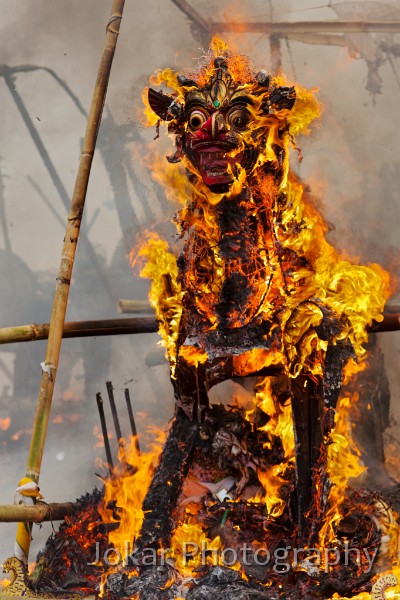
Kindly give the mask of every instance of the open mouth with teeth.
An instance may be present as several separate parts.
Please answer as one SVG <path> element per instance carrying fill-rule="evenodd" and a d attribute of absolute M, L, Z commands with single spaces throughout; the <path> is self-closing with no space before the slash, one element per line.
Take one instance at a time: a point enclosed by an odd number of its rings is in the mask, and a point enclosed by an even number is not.
<path fill-rule="evenodd" d="M 233 156 L 233 148 L 226 145 L 200 145 L 195 148 L 194 153 L 197 167 L 204 182 L 211 190 L 219 191 L 223 192 L 234 180 L 234 167 L 236 163 L 240 162 L 240 155 Z"/>

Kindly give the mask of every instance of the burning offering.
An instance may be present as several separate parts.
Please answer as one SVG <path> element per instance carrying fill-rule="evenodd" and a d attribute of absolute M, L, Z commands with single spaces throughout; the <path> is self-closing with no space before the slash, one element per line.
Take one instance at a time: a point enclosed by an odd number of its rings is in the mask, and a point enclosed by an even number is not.
<path fill-rule="evenodd" d="M 385 573 L 390 578 L 380 585 L 396 585 L 399 534 L 397 517 L 388 498 L 362 486 L 365 467 L 352 432 L 355 415 L 363 412 L 356 377 L 364 377 L 368 369 L 367 328 L 380 321 L 389 293 L 389 275 L 378 265 L 361 266 L 344 258 L 326 239 L 327 227 L 308 190 L 289 167 L 289 155 L 298 135 L 306 133 L 321 111 L 314 92 L 263 71 L 254 72 L 248 58 L 230 49 L 216 37 L 198 69 L 180 75 L 168 69 L 155 74 L 145 95 L 148 125 L 166 124 L 177 150 L 169 158 L 173 175 L 162 166 L 156 176 L 167 180 L 168 191 L 181 205 L 174 219 L 181 245 L 179 257 L 169 250 L 167 242 L 153 235 L 143 247 L 132 250 L 132 261 L 142 263 L 142 276 L 152 278 L 150 301 L 156 312 L 169 363 L 176 401 L 175 418 L 165 441 L 161 436 L 150 452 L 140 452 L 136 439 L 120 447 L 120 461 L 105 481 L 104 491 L 80 500 L 76 512 L 47 543 L 32 578 L 37 592 L 78 590 L 110 598 L 165 599 L 309 599 L 370 598 L 371 589 Z M 210 403 L 210 389 L 228 380 L 235 381 L 235 394 L 222 405 Z"/>

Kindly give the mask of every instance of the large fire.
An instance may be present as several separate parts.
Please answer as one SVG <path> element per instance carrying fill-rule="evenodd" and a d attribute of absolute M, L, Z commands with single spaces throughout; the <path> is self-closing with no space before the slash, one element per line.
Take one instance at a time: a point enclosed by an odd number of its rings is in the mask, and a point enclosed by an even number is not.
<path fill-rule="evenodd" d="M 389 276 L 378 264 L 363 266 L 348 260 L 326 240 L 327 227 L 308 190 L 289 168 L 289 155 L 298 134 L 308 134 L 311 123 L 321 114 L 315 91 L 289 84 L 282 75 L 270 77 L 264 71 L 254 74 L 247 58 L 230 50 L 220 39 L 214 39 L 208 56 L 198 70 L 181 76 L 167 68 L 151 78 L 151 85 L 167 85 L 169 95 L 150 89 L 144 93 L 148 126 L 166 122 L 177 148 L 168 166 L 152 157 L 154 178 L 165 185 L 167 195 L 181 206 L 174 220 L 184 244 L 179 259 L 168 248 L 167 243 L 153 234 L 142 248 L 132 250 L 132 262 L 143 261 L 142 276 L 152 278 L 150 300 L 158 318 L 176 392 L 177 406 L 191 417 L 204 418 L 204 398 L 196 408 L 179 382 L 194 368 L 198 397 L 201 376 L 205 378 L 205 390 L 229 375 L 213 377 L 216 365 L 233 377 L 267 372 L 290 381 L 280 396 L 268 375 L 256 384 L 253 409 L 237 408 L 251 429 L 262 436 L 263 452 L 280 455 L 272 461 L 250 456 L 246 445 L 232 435 L 230 457 L 241 473 L 235 493 L 226 494 L 221 529 L 234 510 L 229 503 L 265 508 L 264 538 L 254 535 L 253 550 L 274 540 L 270 523 L 288 523 L 289 515 L 297 511 L 296 538 L 317 551 L 343 546 L 342 522 L 356 506 L 370 515 L 377 513 L 378 528 L 398 540 L 397 524 L 389 507 L 380 511 L 378 499 L 350 493 L 348 488 L 366 471 L 352 437 L 351 422 L 355 414 L 359 395 L 343 392 L 338 403 L 341 385 L 366 367 L 367 326 L 382 319 L 382 311 L 389 294 Z M 199 547 L 207 541 L 210 554 L 224 549 L 224 537 L 208 530 L 203 501 L 210 489 L 204 474 L 196 477 L 192 467 L 191 476 L 203 490 L 186 501 L 184 488 L 177 510 L 170 550 L 180 577 L 192 577 L 199 566 L 195 555 L 189 565 L 180 552 L 186 538 Z M 305 458 L 305 426 L 302 420 L 302 405 L 317 431 Z M 396 541 L 386 551 L 392 564 L 397 560 Z M 359 576 L 371 556 L 366 554 L 357 562 Z M 326 557 L 321 569 L 334 574 L 337 570 Z M 248 483 L 256 479 L 259 488 L 249 492 Z M 293 507 L 293 485 L 297 486 L 297 508 Z M 302 562 L 300 569 L 312 573 L 312 565 Z M 309 405 L 319 397 L 319 405 L 313 409 Z M 313 495 L 307 499 L 307 487 Z M 243 569 L 237 562 L 232 568 Z"/>
<path fill-rule="evenodd" d="M 228 562 L 230 555 L 223 555 L 231 547 L 218 535 L 212 535 L 199 514 L 204 511 L 204 501 L 211 488 L 207 482 L 191 479 L 179 500 L 175 517 L 175 527 L 168 549 L 158 548 L 156 553 L 159 558 L 165 555 L 172 572 L 165 588 L 177 583 L 188 591 L 194 578 L 199 577 L 205 565 L 212 566 L 229 564 L 229 568 L 240 571 L 244 580 L 248 577 L 240 561 Z M 138 455 L 133 439 L 123 465 L 106 483 L 104 499 L 101 505 L 100 513 L 105 523 L 119 523 L 119 527 L 109 534 L 109 541 L 116 550 L 117 561 L 106 568 L 102 579 L 104 585 L 111 573 L 126 572 L 126 557 L 132 552 L 139 534 L 144 515 L 141 506 L 152 480 L 155 466 L 161 450 L 162 432 L 157 432 L 157 441 L 151 451 Z M 314 550 L 321 553 L 321 573 L 335 573 L 336 564 L 330 564 L 324 553 L 325 548 L 339 548 L 344 541 L 338 537 L 339 526 L 346 515 L 346 502 L 349 496 L 349 482 L 354 486 L 358 477 L 365 471 L 351 433 L 351 424 L 357 398 L 343 393 L 338 409 L 328 451 L 328 472 L 332 486 L 322 528 L 319 532 Z M 253 410 L 243 410 L 246 419 L 251 421 L 257 408 L 271 417 L 268 424 L 259 428 L 267 432 L 266 445 L 278 438 L 282 444 L 284 460 L 266 471 L 257 469 L 259 488 L 255 495 L 247 498 L 248 503 L 265 503 L 267 520 L 276 521 L 285 510 L 285 502 L 281 493 L 281 487 L 289 482 L 294 460 L 294 442 L 290 411 L 278 403 L 267 378 L 258 384 Z M 400 575 L 400 568 L 396 566 L 398 557 L 399 532 L 395 513 L 377 497 L 371 503 L 371 497 L 359 497 L 360 510 L 366 512 L 370 518 L 378 520 L 381 533 L 380 544 L 384 547 L 383 570 L 392 564 L 390 571 L 382 571 Z M 253 551 L 269 546 L 267 527 L 261 545 L 259 535 L 252 542 Z M 368 566 L 372 556 L 365 557 L 361 554 L 359 569 L 361 574 Z M 350 596 L 356 600 L 369 600 L 369 592 Z M 323 598 L 333 600 L 347 600 L 343 595 L 334 594 Z M 306 571 L 311 565 L 304 562 L 298 564 L 299 571 Z M 128 570 L 129 577 L 138 576 L 138 569 Z M 214 495 L 210 506 L 221 504 Z M 225 507 L 237 503 L 240 499 L 227 501 Z M 388 592 L 386 598 L 396 598 L 396 592 Z M 187 502 L 186 494 L 194 494 Z M 291 555 L 292 567 L 297 567 Z M 271 580 L 263 584 L 270 588 Z"/>
<path fill-rule="evenodd" d="M 289 167 L 289 152 L 296 148 L 295 135 L 306 134 L 321 110 L 314 91 L 290 84 L 282 77 L 253 72 L 248 59 L 230 50 L 221 40 L 214 38 L 210 52 L 199 69 L 182 76 L 168 69 L 155 74 L 150 83 L 169 87 L 169 95 L 150 89 L 144 93 L 148 125 L 166 123 L 177 144 L 168 168 L 160 161 L 151 159 L 154 175 L 181 207 L 174 219 L 183 245 L 179 258 L 169 250 L 167 242 L 152 234 L 142 248 L 132 250 L 131 260 L 142 264 L 142 276 L 152 278 L 150 301 L 156 312 L 169 361 L 177 403 L 175 424 L 182 420 L 181 438 L 165 440 L 160 432 L 151 451 L 139 454 L 136 442 L 125 443 L 119 466 L 106 481 L 99 512 L 116 560 L 101 566 L 102 594 L 140 598 L 140 578 L 146 576 L 149 557 L 165 569 L 158 588 L 169 598 L 183 598 L 216 565 L 227 568 L 243 582 L 256 582 L 257 590 L 277 590 L 279 599 L 298 586 L 298 597 L 343 598 L 342 589 L 359 600 L 369 597 L 364 592 L 377 572 L 397 573 L 399 533 L 396 513 L 380 496 L 361 487 L 365 467 L 352 435 L 352 423 L 358 410 L 359 395 L 345 386 L 367 367 L 367 326 L 382 319 L 382 311 L 389 294 L 389 275 L 378 265 L 361 266 L 347 259 L 326 240 L 327 227 L 310 194 Z M 207 393 L 215 383 L 257 375 L 252 406 L 238 398 L 223 406 L 210 406 Z M 175 499 L 171 514 L 154 516 L 165 497 Z M 150 546 L 144 549 L 141 542 L 154 518 Z M 168 465 L 168 451 L 182 458 Z M 149 510 L 146 500 L 153 492 L 155 499 Z M 347 562 L 349 546 L 355 556 Z M 83 549 L 86 542 L 76 533 Z M 176 485 L 176 497 L 168 493 Z M 220 568 L 217 576 L 229 576 Z"/>

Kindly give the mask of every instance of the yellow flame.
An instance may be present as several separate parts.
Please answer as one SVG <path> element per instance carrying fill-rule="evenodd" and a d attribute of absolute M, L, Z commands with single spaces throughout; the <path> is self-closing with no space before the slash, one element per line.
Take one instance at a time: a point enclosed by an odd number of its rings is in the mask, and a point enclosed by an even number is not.
<path fill-rule="evenodd" d="M 144 516 L 142 504 L 150 484 L 165 438 L 165 433 L 158 430 L 154 432 L 155 440 L 150 451 L 138 455 L 135 442 L 133 438 L 125 451 L 123 458 L 128 462 L 117 469 L 114 475 L 105 482 L 105 491 L 103 501 L 99 508 L 99 513 L 105 523 L 120 523 L 119 527 L 109 533 L 109 540 L 123 559 L 132 551 L 134 542 L 140 530 Z M 112 509 L 107 507 L 110 503 L 117 508 L 117 514 L 113 515 Z M 113 517 L 118 516 L 119 520 Z"/>
<path fill-rule="evenodd" d="M 367 470 L 360 457 L 361 455 L 352 437 L 352 412 L 359 399 L 359 395 L 356 391 L 352 396 L 345 395 L 340 399 L 335 417 L 335 425 L 330 437 L 330 442 L 327 449 L 327 473 L 333 486 L 329 494 L 329 504 L 319 536 L 320 547 L 328 547 L 336 542 L 335 527 L 343 517 L 341 509 L 348 487 L 350 480 L 354 480 Z M 351 362 L 349 370 L 354 366 Z"/>
<path fill-rule="evenodd" d="M 284 451 L 285 458 L 290 459 L 294 457 L 294 437 L 291 404 L 290 402 L 281 406 L 274 396 L 272 390 L 271 378 L 267 377 L 256 386 L 256 392 L 255 401 L 258 408 L 271 417 L 267 424 L 259 429 L 264 431 L 271 436 L 275 436 L 281 439 Z"/>
<path fill-rule="evenodd" d="M 218 536 L 210 540 L 199 525 L 187 512 L 183 523 L 179 524 L 175 529 L 171 540 L 172 556 L 175 562 L 176 567 L 182 577 L 193 577 L 197 568 L 204 564 L 218 564 L 218 555 L 223 546 L 220 537 Z M 189 558 L 192 552 L 193 557 Z"/>
<path fill-rule="evenodd" d="M 147 262 L 141 272 L 141 276 L 152 279 L 152 283 L 149 298 L 150 304 L 155 310 L 159 325 L 159 331 L 164 341 L 173 374 L 176 361 L 176 353 L 180 322 L 183 308 L 182 304 L 183 294 L 181 287 L 176 280 L 178 272 L 176 258 L 168 249 L 168 244 L 154 234 L 144 246 L 139 250 L 138 256 L 131 255 L 131 263 L 138 258 L 145 257 Z"/>
<path fill-rule="evenodd" d="M 272 389 L 271 379 L 267 377 L 258 384 L 256 388 L 256 393 L 254 401 L 256 407 L 261 410 L 270 417 L 266 425 L 258 428 L 268 434 L 270 441 L 267 447 L 272 447 L 273 438 L 277 437 L 281 439 L 285 459 L 282 463 L 272 466 L 265 471 L 258 469 L 257 474 L 259 481 L 263 488 L 263 492 L 258 494 L 249 501 L 256 502 L 265 502 L 269 516 L 275 518 L 279 516 L 283 513 L 286 503 L 280 496 L 280 490 L 283 484 L 287 482 L 285 478 L 285 474 L 290 465 L 294 464 L 294 452 L 295 446 L 291 406 L 290 402 L 282 407 L 274 396 Z M 246 412 L 246 418 L 251 421 L 254 410 Z"/>
<path fill-rule="evenodd" d="M 264 298 L 256 314 L 264 320 L 273 320 L 275 305 L 280 304 L 283 309 L 280 320 L 287 373 L 295 377 L 304 369 L 313 374 L 320 374 L 327 343 L 319 338 L 315 329 L 323 317 L 320 309 L 298 306 L 311 298 L 316 298 L 332 309 L 339 316 L 344 315 L 344 327 L 332 342 L 348 337 L 359 359 L 364 353 L 363 345 L 367 340 L 366 327 L 373 319 L 379 320 L 389 292 L 389 277 L 378 265 L 359 266 L 344 260 L 325 238 L 327 227 L 304 190 L 304 186 L 289 171 L 289 149 L 296 134 L 309 132 L 309 125 L 320 115 L 320 107 L 313 90 L 307 90 L 296 84 L 296 101 L 292 110 L 283 110 L 265 115 L 260 109 L 263 95 L 259 93 L 258 85 L 252 78 L 248 59 L 230 50 L 222 40 L 214 38 L 206 64 L 197 73 L 197 83 L 202 86 L 215 72 L 213 57 L 221 55 L 225 57 L 233 77 L 252 99 L 250 127 L 242 135 L 244 142 L 250 145 L 258 144 L 259 154 L 257 169 L 268 161 L 277 161 L 277 147 L 284 151 L 283 177 L 279 189 L 275 189 L 272 179 L 260 173 L 258 184 L 262 199 L 261 208 L 253 205 L 255 214 L 261 209 L 272 215 L 271 230 L 260 230 L 259 246 L 267 250 L 260 256 L 265 268 L 274 278 L 259 282 L 259 289 L 253 300 L 254 307 Z M 155 177 L 164 181 L 167 190 L 183 208 L 179 218 L 205 239 L 211 252 L 205 253 L 201 269 L 213 275 L 200 286 L 197 302 L 198 309 L 206 314 L 213 326 L 217 324 L 213 311 L 223 281 L 226 276 L 224 260 L 219 255 L 219 233 L 217 207 L 224 195 L 211 193 L 203 183 L 196 169 L 184 155 L 183 163 L 198 179 L 190 184 L 183 170 L 176 170 L 173 177 L 170 168 L 153 161 Z M 150 242 L 148 253 L 152 267 L 147 270 L 147 276 L 160 280 L 165 270 L 163 264 L 166 256 L 172 279 L 176 278 L 176 268 L 165 247 Z M 283 267 L 276 250 L 279 246 L 303 256 L 305 260 L 303 268 L 289 269 L 291 276 L 283 274 Z M 179 85 L 177 74 L 167 68 L 152 79 L 153 84 L 166 83 L 173 91 L 174 97 L 181 102 L 186 88 Z M 175 360 L 173 352 L 177 336 L 177 327 L 161 327 L 170 359 Z M 152 289 L 152 301 L 161 317 L 165 300 L 165 288 Z M 245 184 L 246 176 L 244 169 L 240 169 L 228 195 L 237 195 Z M 173 298 L 175 323 L 179 324 L 180 312 L 176 305 L 181 291 L 178 285 Z M 272 79 L 272 86 L 287 85 L 287 81 L 280 75 Z M 268 135 L 254 142 L 253 135 L 260 130 L 268 131 Z M 265 366 L 265 354 L 259 349 L 258 369 Z M 320 359 L 318 363 L 310 361 L 311 353 L 319 352 Z M 165 257 L 159 261 L 155 260 L 155 251 Z M 235 327 L 244 324 L 239 314 Z M 200 285 L 193 272 L 193 286 Z"/>

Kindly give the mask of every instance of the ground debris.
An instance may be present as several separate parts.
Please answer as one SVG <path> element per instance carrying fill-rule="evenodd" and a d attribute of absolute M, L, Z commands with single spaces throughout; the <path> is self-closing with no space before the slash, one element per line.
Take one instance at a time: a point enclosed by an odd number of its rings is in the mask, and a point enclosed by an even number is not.
<path fill-rule="evenodd" d="M 38 555 L 36 565 L 31 577 L 30 584 L 35 591 L 44 592 L 58 592 L 66 590 L 76 590 L 89 593 L 98 591 L 103 570 L 102 566 L 93 564 L 96 554 L 96 543 L 105 550 L 108 545 L 107 527 L 103 522 L 98 512 L 98 506 L 103 496 L 103 491 L 96 489 L 92 493 L 88 493 L 77 500 L 77 508 L 75 514 L 67 517 L 60 527 L 59 531 L 50 536 L 46 543 L 45 547 Z"/>

